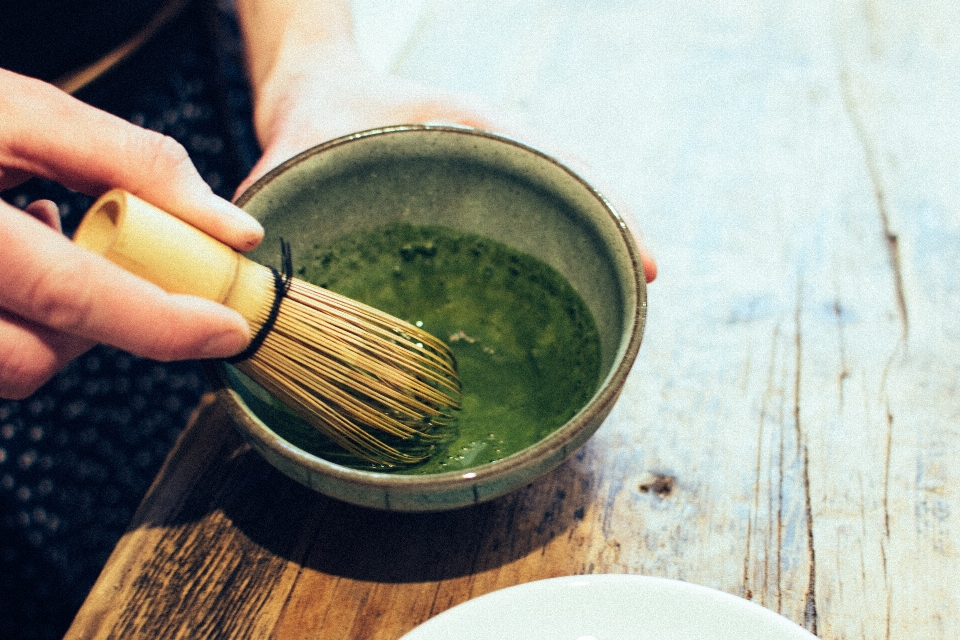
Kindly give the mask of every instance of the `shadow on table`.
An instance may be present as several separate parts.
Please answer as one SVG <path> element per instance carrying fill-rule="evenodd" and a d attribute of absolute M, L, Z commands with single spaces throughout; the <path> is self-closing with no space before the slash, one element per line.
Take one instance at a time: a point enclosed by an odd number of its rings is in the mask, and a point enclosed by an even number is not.
<path fill-rule="evenodd" d="M 327 574 L 353 579 L 390 583 L 437 581 L 484 571 L 526 556 L 575 526 L 594 499 L 595 481 L 587 469 L 589 445 L 551 473 L 523 489 L 487 503 L 441 513 L 392 513 L 354 506 L 323 496 L 282 475 L 246 445 L 222 416 L 214 415 L 181 441 L 164 471 L 164 481 L 146 500 L 133 526 L 181 526 L 199 530 L 199 535 L 209 537 L 212 545 L 231 545 L 251 562 L 260 562 L 272 555 Z"/>

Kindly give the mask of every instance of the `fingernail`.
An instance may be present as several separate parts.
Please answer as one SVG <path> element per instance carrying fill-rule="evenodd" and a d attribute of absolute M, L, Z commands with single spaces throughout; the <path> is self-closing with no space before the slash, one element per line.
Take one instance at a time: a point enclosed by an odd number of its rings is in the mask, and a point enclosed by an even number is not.
<path fill-rule="evenodd" d="M 201 347 L 201 358 L 221 358 L 235 355 L 243 350 L 249 342 L 250 338 L 246 332 L 238 331 L 229 331 L 231 332 L 221 333 L 214 336 Z"/>

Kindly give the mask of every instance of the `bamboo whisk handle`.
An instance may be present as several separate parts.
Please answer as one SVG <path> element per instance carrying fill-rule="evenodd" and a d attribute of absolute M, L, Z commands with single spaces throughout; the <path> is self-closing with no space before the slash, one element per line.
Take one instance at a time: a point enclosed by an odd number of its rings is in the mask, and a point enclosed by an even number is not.
<path fill-rule="evenodd" d="M 156 284 L 169 292 L 200 296 L 232 307 L 246 319 L 254 336 L 249 352 L 240 353 L 237 367 L 302 418 L 355 455 L 380 464 L 391 465 L 417 463 L 429 454 L 435 431 L 453 424 L 453 411 L 460 406 L 460 385 L 452 355 L 443 343 L 414 326 L 326 290 L 298 281 L 250 260 L 205 233 L 122 190 L 112 190 L 100 198 L 86 214 L 73 238 L 76 244 L 100 254 L 129 271 Z M 289 314 L 277 313 L 279 300 L 290 303 Z M 409 443 L 412 453 L 396 449 L 391 442 Z M 379 436 L 388 436 L 392 442 L 380 441 Z"/>
<path fill-rule="evenodd" d="M 269 309 L 273 297 L 273 278 L 270 270 L 246 258 L 232 248 L 170 214 L 163 211 L 123 190 L 113 189 L 99 198 L 85 215 L 72 239 L 76 244 L 101 255 L 134 274 L 150 281 L 171 293 L 191 294 L 221 303 L 241 313 L 255 332 L 262 323 L 264 305 Z"/>

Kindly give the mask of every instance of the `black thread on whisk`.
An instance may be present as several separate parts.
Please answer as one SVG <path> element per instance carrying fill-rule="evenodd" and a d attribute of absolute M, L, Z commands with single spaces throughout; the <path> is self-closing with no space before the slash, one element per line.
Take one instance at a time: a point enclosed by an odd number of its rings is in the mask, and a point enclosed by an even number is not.
<path fill-rule="evenodd" d="M 281 251 L 281 265 L 282 273 L 272 266 L 270 268 L 274 276 L 274 283 L 275 287 L 274 298 L 270 311 L 266 320 L 244 351 L 224 360 L 229 363 L 235 364 L 253 356 L 263 343 L 268 333 L 273 327 L 278 316 L 283 298 L 287 295 L 293 283 L 293 271 L 292 254 L 289 243 L 280 237 Z"/>

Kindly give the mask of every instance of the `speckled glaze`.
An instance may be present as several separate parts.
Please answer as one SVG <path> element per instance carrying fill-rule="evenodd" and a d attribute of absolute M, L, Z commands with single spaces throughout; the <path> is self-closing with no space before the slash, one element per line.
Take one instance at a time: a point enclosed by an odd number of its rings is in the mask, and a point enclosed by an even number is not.
<path fill-rule="evenodd" d="M 524 486 L 553 469 L 588 440 L 605 419 L 619 395 L 639 349 L 646 315 L 646 289 L 638 251 L 626 226 L 608 201 L 583 179 L 550 156 L 514 140 L 474 129 L 447 126 L 409 125 L 367 131 L 330 141 L 298 155 L 266 175 L 239 198 L 238 204 L 263 222 L 268 236 L 252 257 L 275 264 L 278 236 L 291 242 L 294 257 L 324 238 L 396 221 L 446 226 L 487 236 L 537 257 L 553 266 L 571 282 L 591 309 L 602 339 L 601 385 L 589 403 L 566 424 L 536 444 L 506 458 L 468 470 L 424 475 L 396 475 L 344 468 L 306 452 L 283 440 L 246 405 L 240 392 L 249 396 L 251 389 L 239 389 L 227 365 L 219 363 L 209 368 L 220 398 L 249 443 L 282 472 L 316 491 L 358 505 L 394 511 L 435 511 L 457 508 L 492 499 Z"/>

